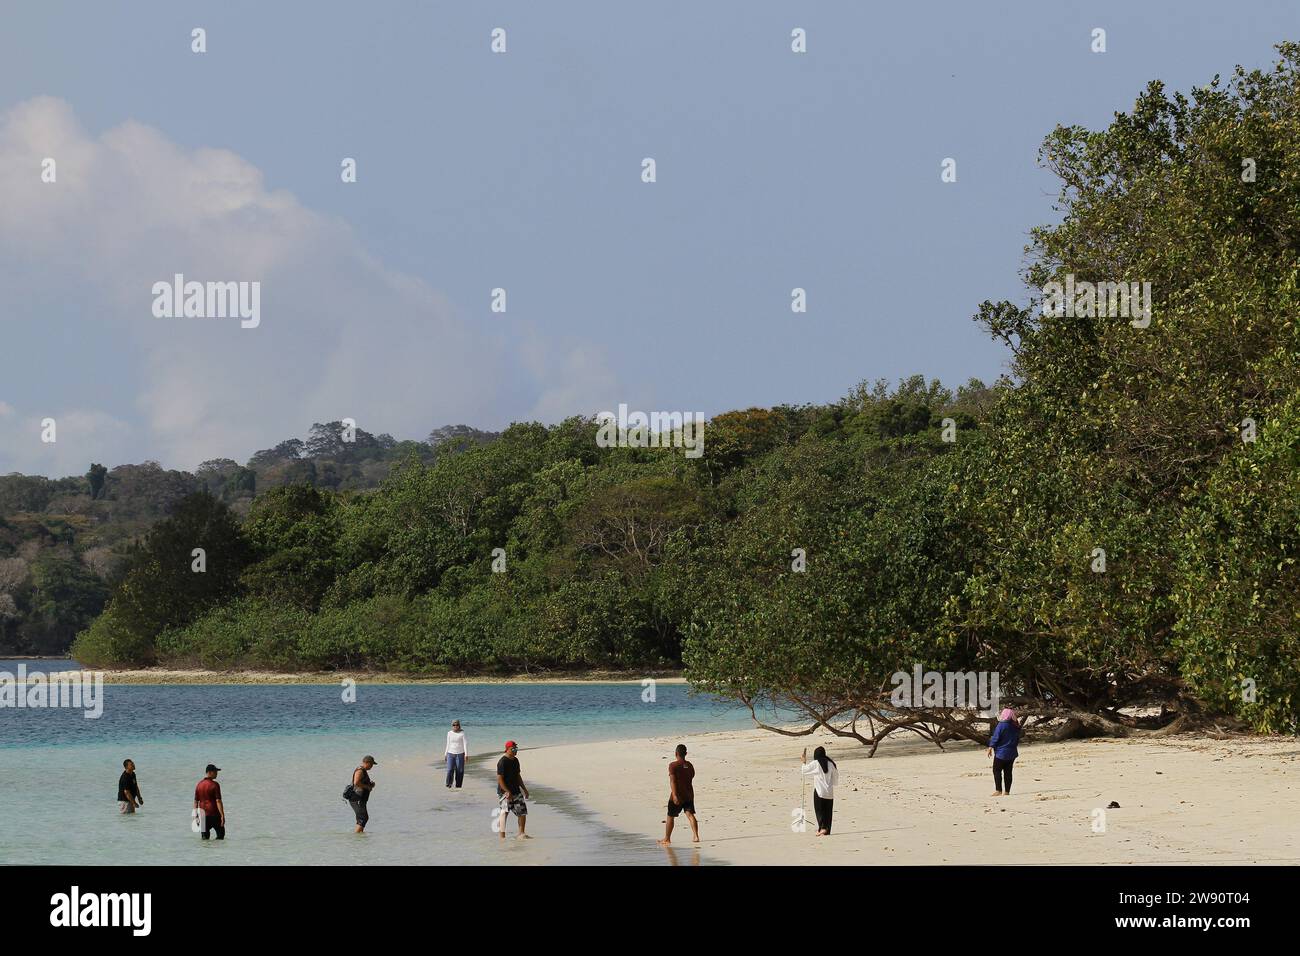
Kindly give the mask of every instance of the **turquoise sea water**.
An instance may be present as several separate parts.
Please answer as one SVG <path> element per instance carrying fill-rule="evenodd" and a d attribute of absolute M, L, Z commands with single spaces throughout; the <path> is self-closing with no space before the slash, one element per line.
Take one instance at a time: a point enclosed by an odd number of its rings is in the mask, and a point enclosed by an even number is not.
<path fill-rule="evenodd" d="M 103 685 L 103 716 L 86 720 L 78 709 L 0 709 L 0 863 L 99 864 L 385 864 L 672 863 L 650 838 L 659 821 L 648 820 L 645 834 L 622 834 L 601 827 L 563 791 L 530 785 L 529 841 L 501 840 L 491 827 L 495 806 L 495 762 L 506 738 L 518 741 L 524 781 L 529 782 L 528 749 L 551 744 L 694 733 L 752 726 L 747 710 L 661 682 L 653 703 L 645 702 L 638 684 L 483 684 L 357 685 L 355 703 L 345 703 L 338 685 Z M 219 766 L 228 824 L 227 841 L 203 843 L 189 827 L 194 786 L 209 761 Z M 368 833 L 361 838 L 352 833 L 352 813 L 340 794 L 362 754 L 377 757 Z M 443 787 L 442 748 L 452 718 L 462 720 L 471 753 L 463 791 Z M 124 757 L 135 761 L 145 807 L 135 815 L 119 815 L 113 796 Z M 76 668 L 70 661 L 24 661 L 29 671 Z M 19 662 L 0 660 L 0 670 L 16 674 Z"/>

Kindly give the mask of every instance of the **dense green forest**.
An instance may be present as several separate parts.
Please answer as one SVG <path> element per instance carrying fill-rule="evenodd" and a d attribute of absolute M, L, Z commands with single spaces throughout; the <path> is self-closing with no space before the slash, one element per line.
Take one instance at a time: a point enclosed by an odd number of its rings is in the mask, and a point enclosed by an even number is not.
<path fill-rule="evenodd" d="M 193 473 L 165 469 L 155 461 L 111 468 L 94 462 L 84 476 L 55 479 L 17 474 L 0 476 L 0 654 L 61 654 L 100 611 L 129 566 L 133 548 L 153 524 L 170 515 L 185 496 L 205 489 L 242 517 L 247 514 L 256 493 L 291 484 L 303 484 L 336 491 L 375 489 L 399 460 L 432 461 L 438 455 L 493 439 L 496 435 L 459 425 L 435 429 L 424 442 L 398 442 L 388 435 L 375 436 L 357 428 L 345 442 L 342 422 L 313 425 L 307 440 L 291 439 L 255 454 L 243 467 L 229 458 L 203 462 Z"/>
<path fill-rule="evenodd" d="M 1005 696 L 1067 733 L 1172 730 L 1215 720 L 1288 733 L 1300 730 L 1300 311 L 1300 47 L 1284 44 L 1277 68 L 1218 78 L 1184 96 L 1154 83 L 1104 131 L 1060 127 L 1046 138 L 1039 160 L 1059 178 L 1058 223 L 1033 230 L 1025 271 L 1027 304 L 983 302 L 974 319 L 1009 350 L 1010 375 L 989 388 L 974 380 L 953 392 L 922 378 L 860 386 L 835 404 L 735 411 L 710 419 L 699 459 L 672 448 L 599 448 L 594 421 L 515 425 L 496 438 L 430 458 L 411 448 L 374 492 L 292 481 L 259 491 L 242 521 L 219 487 L 184 498 L 130 556 L 105 610 L 76 641 L 77 657 L 90 664 L 161 662 L 294 668 L 379 667 L 423 673 L 685 666 L 693 684 L 763 708 L 776 703 L 870 743 L 894 720 L 927 721 L 941 739 L 970 729 L 943 714 L 897 716 L 881 703 L 896 670 L 998 671 Z M 1151 283 L 1151 322 L 1082 306 L 1062 316 L 1040 308 L 1048 283 Z M 192 572 L 193 548 L 206 549 L 206 572 Z"/>
<path fill-rule="evenodd" d="M 795 454 L 819 471 L 837 459 L 938 453 L 948 447 L 930 427 L 947 413 L 971 428 L 992 396 L 976 381 L 955 396 L 917 377 L 890 392 L 882 383 L 832 407 L 757 409 L 715 416 L 705 431 L 705 455 L 694 459 L 673 448 L 599 448 L 596 422 L 575 418 L 552 427 L 517 423 L 494 441 L 425 463 L 413 457 L 398 467 L 376 493 L 339 493 L 295 484 L 259 494 L 242 524 L 214 495 L 194 495 L 151 531 L 108 609 L 80 639 L 75 653 L 88 662 L 121 663 L 157 660 L 217 666 L 244 664 L 271 667 L 379 667 L 414 670 L 521 671 L 549 668 L 657 668 L 678 666 L 702 554 L 750 508 L 767 506 L 770 473 Z M 786 567 L 797 538 L 767 558 Z M 206 550 L 206 572 L 191 571 L 193 548 Z"/>

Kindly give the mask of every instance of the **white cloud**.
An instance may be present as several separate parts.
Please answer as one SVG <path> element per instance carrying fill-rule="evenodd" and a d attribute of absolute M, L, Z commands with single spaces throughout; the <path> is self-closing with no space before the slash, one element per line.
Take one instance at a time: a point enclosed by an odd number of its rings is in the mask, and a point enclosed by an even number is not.
<path fill-rule="evenodd" d="M 554 380 L 542 390 L 528 414 L 533 420 L 554 421 L 574 415 L 593 415 L 607 408 L 616 407 L 618 402 L 628 400 L 621 394 L 615 377 L 607 365 L 603 352 L 596 348 L 575 348 L 559 356 L 540 335 L 531 332 L 523 338 L 520 348 L 521 360 L 539 379 L 549 371 Z"/>
<path fill-rule="evenodd" d="M 487 428 L 531 413 L 552 421 L 590 406 L 587 381 L 603 396 L 613 383 L 598 349 L 558 345 L 533 331 L 518 346 L 485 323 L 458 315 L 435 289 L 418 277 L 392 271 L 365 250 L 345 222 L 304 206 L 288 192 L 267 190 L 259 169 L 226 149 L 184 149 L 158 131 L 131 120 L 94 137 L 63 100 L 43 96 L 18 105 L 0 119 L 0 253 L 24 267 L 18 285 L 0 290 L 0 321 L 23 321 L 24 282 L 92 291 L 85 308 L 87 333 L 130 342 L 139 365 L 131 374 L 113 375 L 115 407 L 138 408 L 139 421 L 125 422 L 91 410 L 64 413 L 77 424 L 58 452 L 8 442 L 12 420 L 44 417 L 14 394 L 3 426 L 4 458 L 16 469 L 82 473 L 90 460 L 122 463 L 110 443 L 134 436 L 133 445 L 169 467 L 191 467 L 211 456 L 243 457 L 286 437 L 304 435 L 310 423 L 352 417 L 366 430 L 420 438 L 435 424 L 461 421 Z M 154 318 L 152 285 L 179 273 L 198 281 L 260 281 L 261 326 L 242 330 L 237 319 Z M 45 156 L 57 160 L 57 184 L 41 183 L 39 172 Z"/>
<path fill-rule="evenodd" d="M 36 414 L 23 414 L 8 403 L 0 400 L 0 475 L 16 471 L 57 477 L 84 474 L 92 461 L 116 465 L 118 450 L 131 438 L 132 426 L 103 412 L 91 409 L 68 409 Z M 49 417 L 55 421 L 54 442 L 44 442 L 42 421 Z"/>

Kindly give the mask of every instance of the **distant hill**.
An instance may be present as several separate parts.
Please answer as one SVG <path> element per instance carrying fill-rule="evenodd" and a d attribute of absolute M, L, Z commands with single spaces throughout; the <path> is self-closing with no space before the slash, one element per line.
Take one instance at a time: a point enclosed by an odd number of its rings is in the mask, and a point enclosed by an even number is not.
<path fill-rule="evenodd" d="M 427 464 L 438 457 L 494 441 L 500 434 L 462 425 L 446 425 L 432 430 L 425 441 L 399 441 L 387 434 L 373 435 L 359 428 L 350 434 L 339 421 L 313 424 L 306 440 L 290 439 L 253 454 L 244 465 L 226 457 L 205 461 L 192 472 L 166 469 L 155 460 L 112 467 L 91 463 L 85 475 L 59 478 L 13 474 L 0 476 L 0 654 L 63 654 L 75 635 L 101 611 L 112 587 L 118 582 L 132 544 L 187 495 L 205 488 L 242 516 L 259 493 L 286 484 L 305 484 L 339 493 L 377 489 L 396 464 L 411 457 Z"/>

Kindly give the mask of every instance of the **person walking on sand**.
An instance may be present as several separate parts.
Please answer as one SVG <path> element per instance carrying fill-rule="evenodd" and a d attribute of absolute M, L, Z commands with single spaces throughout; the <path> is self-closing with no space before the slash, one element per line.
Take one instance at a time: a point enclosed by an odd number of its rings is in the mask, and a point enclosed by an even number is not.
<path fill-rule="evenodd" d="M 518 822 L 518 839 L 531 839 L 526 833 L 527 806 L 525 800 L 530 794 L 522 779 L 520 765 L 517 755 L 517 744 L 513 741 L 507 741 L 505 745 L 505 753 L 499 760 L 497 766 L 497 790 L 500 812 L 498 819 L 498 828 L 501 838 L 505 839 L 505 823 L 507 813 L 514 813 Z"/>
<path fill-rule="evenodd" d="M 454 720 L 451 729 L 447 734 L 444 755 L 446 766 L 446 785 L 448 789 L 452 788 L 453 780 L 457 789 L 462 787 L 465 764 L 468 754 L 465 734 L 462 729 L 459 720 Z"/>
<path fill-rule="evenodd" d="M 830 836 L 833 812 L 834 788 L 838 782 L 838 772 L 836 762 L 827 756 L 824 746 L 815 748 L 813 762 L 802 762 L 801 767 L 801 774 L 813 776 L 814 790 L 813 802 L 818 829 L 816 836 Z M 807 761 L 807 751 L 805 747 L 802 754 L 803 761 Z"/>
<path fill-rule="evenodd" d="M 212 764 L 207 764 L 205 775 L 196 786 L 194 800 L 194 807 L 199 813 L 201 839 L 209 840 L 211 831 L 216 830 L 216 840 L 225 840 L 226 821 L 220 785 L 215 779 L 221 769 Z"/>
<path fill-rule="evenodd" d="M 999 721 L 988 744 L 988 755 L 993 757 L 993 772 L 996 788 L 993 796 L 1011 795 L 1013 765 L 1018 755 L 1018 742 L 1020 738 L 1020 727 L 1014 711 L 1010 708 L 1005 708 L 1000 712 Z"/>
<path fill-rule="evenodd" d="M 137 806 L 142 806 L 143 802 L 136 777 L 136 769 L 132 760 L 128 759 L 123 761 L 124 770 L 119 779 L 117 797 L 119 812 L 123 814 L 130 814 L 135 812 Z"/>
<path fill-rule="evenodd" d="M 369 797 L 376 784 L 371 779 L 368 772 L 377 765 L 372 755 L 366 755 L 359 766 L 355 768 L 350 785 L 345 790 L 344 796 L 354 812 L 356 824 L 355 833 L 364 833 L 369 818 L 367 806 Z"/>
<path fill-rule="evenodd" d="M 676 759 L 668 765 L 668 773 L 670 788 L 664 838 L 656 842 L 664 846 L 670 845 L 676 817 L 684 811 L 692 830 L 694 843 L 700 842 L 694 803 L 693 780 L 695 773 L 693 765 L 686 760 L 687 750 L 686 745 L 678 744 L 675 750 Z"/>

